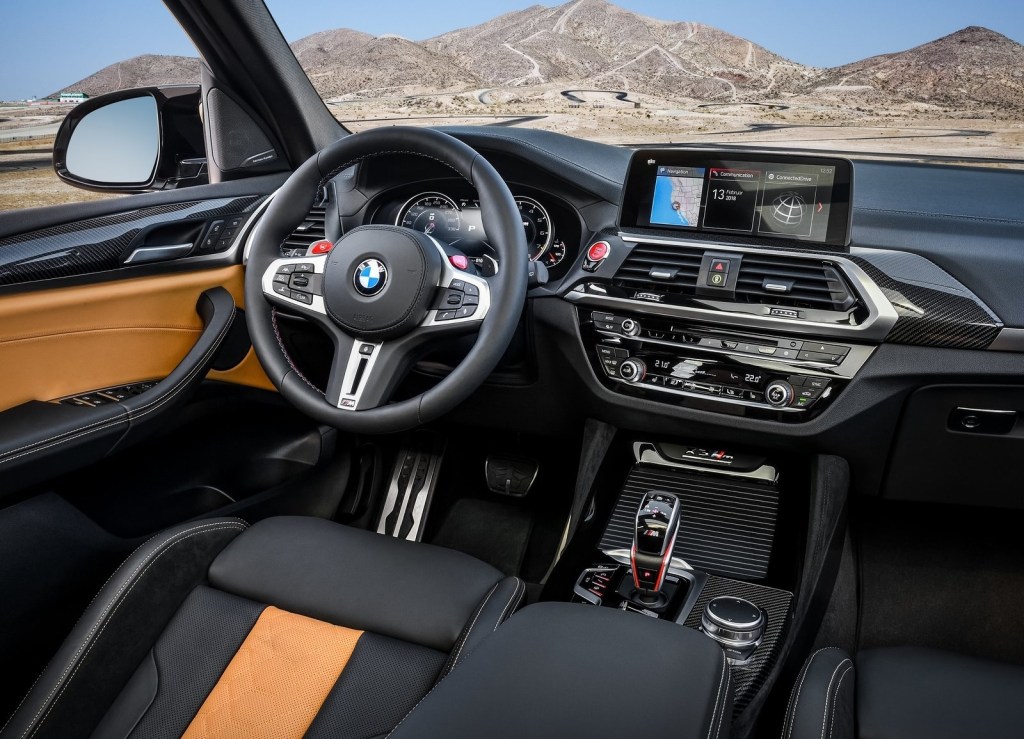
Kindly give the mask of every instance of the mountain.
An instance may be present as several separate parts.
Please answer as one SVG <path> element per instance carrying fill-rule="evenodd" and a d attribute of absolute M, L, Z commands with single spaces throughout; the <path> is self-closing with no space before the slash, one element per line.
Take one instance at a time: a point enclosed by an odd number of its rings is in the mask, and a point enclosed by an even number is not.
<path fill-rule="evenodd" d="M 730 100 L 752 91 L 763 92 L 773 86 L 780 69 L 785 77 L 799 77 L 805 69 L 751 42 L 709 26 L 692 23 L 663 21 L 642 16 L 601 0 L 575 0 L 553 8 L 538 5 L 498 17 L 484 24 L 447 33 L 424 42 L 425 47 L 452 57 L 456 63 L 479 74 L 487 83 L 497 86 L 522 86 L 555 82 L 649 92 L 666 96 Z"/>
<path fill-rule="evenodd" d="M 498 88 L 507 97 L 550 97 L 563 90 L 621 90 L 676 103 L 782 101 L 812 106 L 831 102 L 882 109 L 905 103 L 924 103 L 971 111 L 976 108 L 1018 110 L 1024 107 L 1024 46 L 987 28 L 971 27 L 906 51 L 882 55 L 830 69 L 814 69 L 789 60 L 750 41 L 703 24 L 653 19 L 624 9 L 603 0 L 572 0 L 556 7 L 536 5 L 417 43 L 397 36 L 376 36 L 344 28 L 318 32 L 292 43 L 292 50 L 324 98 L 362 98 L 397 97 Z M 148 55 L 119 62 L 65 88 L 95 94 L 128 87 L 199 81 L 199 63 L 196 58 Z"/>
<path fill-rule="evenodd" d="M 1020 107 L 1024 96 L 1024 46 L 1000 34 L 985 28 L 972 26 L 906 51 L 882 55 L 824 71 L 814 87 L 834 90 L 844 87 L 860 88 L 902 99 L 959 107 L 972 103 L 1000 107 Z"/>
<path fill-rule="evenodd" d="M 345 29 L 334 30 L 299 39 L 292 47 L 318 92 L 325 98 L 352 95 L 363 97 L 415 94 L 453 89 L 462 90 L 479 85 L 480 80 L 472 72 L 453 64 L 452 60 L 421 45 L 397 36 L 374 37 Z"/>
<path fill-rule="evenodd" d="M 141 55 L 108 66 L 89 76 L 63 88 L 49 96 L 52 97 L 66 91 L 80 91 L 92 96 L 123 89 L 166 84 L 200 83 L 200 68 L 199 59 L 195 57 L 160 55 Z"/>

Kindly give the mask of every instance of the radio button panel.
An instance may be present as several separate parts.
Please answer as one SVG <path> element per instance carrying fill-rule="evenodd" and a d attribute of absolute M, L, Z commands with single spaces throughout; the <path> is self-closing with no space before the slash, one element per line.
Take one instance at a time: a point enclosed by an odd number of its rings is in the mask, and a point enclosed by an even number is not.
<path fill-rule="evenodd" d="M 748 408 L 750 414 L 792 421 L 805 421 L 827 406 L 868 359 L 874 346 L 828 344 L 790 337 L 761 335 L 715 327 L 690 326 L 672 318 L 580 311 L 581 333 L 601 378 L 615 391 L 633 395 L 649 395 L 651 399 L 686 404 L 687 398 L 708 402 Z"/>

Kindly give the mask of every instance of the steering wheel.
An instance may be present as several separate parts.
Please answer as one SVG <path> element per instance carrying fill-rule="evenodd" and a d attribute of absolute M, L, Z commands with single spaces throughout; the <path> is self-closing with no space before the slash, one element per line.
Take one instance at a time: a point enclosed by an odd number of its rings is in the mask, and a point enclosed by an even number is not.
<path fill-rule="evenodd" d="M 520 212 L 504 180 L 480 154 L 455 138 L 431 129 L 392 126 L 350 135 L 330 145 L 302 164 L 277 192 L 252 234 L 245 278 L 246 321 L 254 349 L 269 378 L 288 401 L 315 420 L 350 432 L 391 433 L 421 425 L 452 410 L 484 382 L 509 346 L 524 306 L 528 275 L 528 251 Z M 486 279 L 454 268 L 439 242 L 424 233 L 389 225 L 364 225 L 347 232 L 327 254 L 282 259 L 280 245 L 306 217 L 320 189 L 337 174 L 355 164 L 392 154 L 425 156 L 454 170 L 478 191 L 484 229 L 501 262 L 497 275 Z M 278 327 L 278 309 L 310 319 L 325 330 L 334 343 L 334 355 L 325 392 L 306 379 L 289 356 Z M 399 402 L 388 403 L 398 384 L 432 340 L 479 330 L 477 341 L 462 362 L 440 383 L 419 395 Z"/>

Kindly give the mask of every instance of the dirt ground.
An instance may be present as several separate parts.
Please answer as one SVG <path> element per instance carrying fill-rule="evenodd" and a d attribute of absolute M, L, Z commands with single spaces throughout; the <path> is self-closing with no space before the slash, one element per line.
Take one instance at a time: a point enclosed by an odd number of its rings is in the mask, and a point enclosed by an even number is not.
<path fill-rule="evenodd" d="M 788 147 L 870 158 L 897 156 L 908 160 L 1024 169 L 1024 122 L 993 111 L 956 112 L 919 104 L 907 104 L 895 110 L 873 111 L 849 101 L 789 100 L 776 104 L 690 105 L 638 95 L 623 101 L 608 93 L 570 91 L 583 102 L 573 102 L 558 88 L 534 90 L 524 97 L 515 89 L 482 90 L 363 100 L 334 100 L 327 103 L 334 116 L 352 131 L 397 124 L 429 126 L 475 125 L 540 128 L 608 143 L 629 145 L 667 143 Z M 53 135 L 19 140 L 0 140 L 0 211 L 116 197 L 77 189 L 62 183 L 54 174 L 50 157 Z M 60 121 L 58 116 L 12 115 L 0 110 L 0 134 Z"/>

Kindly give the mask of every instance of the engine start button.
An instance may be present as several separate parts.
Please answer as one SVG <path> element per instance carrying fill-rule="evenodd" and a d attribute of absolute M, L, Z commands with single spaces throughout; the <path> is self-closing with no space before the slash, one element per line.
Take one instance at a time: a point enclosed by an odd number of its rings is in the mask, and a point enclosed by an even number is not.
<path fill-rule="evenodd" d="M 610 247 L 608 243 L 604 241 L 598 241 L 590 246 L 588 252 L 588 258 L 593 261 L 600 261 L 606 258 L 610 251 Z"/>

